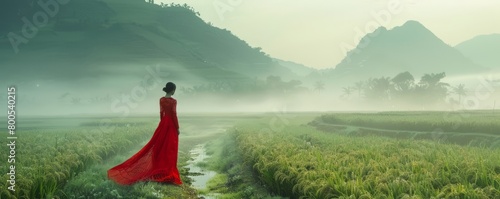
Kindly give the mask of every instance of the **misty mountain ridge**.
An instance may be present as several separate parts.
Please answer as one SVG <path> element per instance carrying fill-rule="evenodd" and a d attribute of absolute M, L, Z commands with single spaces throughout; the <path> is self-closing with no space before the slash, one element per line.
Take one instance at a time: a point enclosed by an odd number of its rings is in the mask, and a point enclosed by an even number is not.
<path fill-rule="evenodd" d="M 280 65 L 287 68 L 296 74 L 303 77 L 306 76 L 310 75 L 310 74 L 318 71 L 318 70 L 304 65 L 302 64 L 291 61 L 287 61 L 279 59 L 274 58 L 272 59 Z"/>
<path fill-rule="evenodd" d="M 27 0 L 0 9 L 7 16 L 14 20 L 1 19 L 0 24 L 8 29 L 3 29 L 4 36 L 0 38 L 0 63 L 9 74 L 20 74 L 41 79 L 62 79 L 70 81 L 85 77 L 137 76 L 147 66 L 160 65 L 172 80 L 181 80 L 197 82 L 226 80 L 242 82 L 251 81 L 255 78 L 264 78 L 270 75 L 280 75 L 287 79 L 297 77 L 292 71 L 275 62 L 259 48 L 254 48 L 227 30 L 215 27 L 203 21 L 193 9 L 186 5 L 175 5 L 163 6 L 147 3 L 141 0 L 73 0 L 65 5 L 60 5 L 60 11 L 44 26 L 39 28 L 37 34 L 26 43 L 18 43 L 19 53 L 14 53 L 10 35 L 6 34 L 11 31 L 22 38 L 23 34 L 22 30 L 23 26 L 22 16 L 33 16 L 40 8 L 23 9 L 31 2 Z M 16 78 L 11 75 L 8 78 Z"/>
<path fill-rule="evenodd" d="M 498 56 L 500 49 L 500 34 L 490 34 L 488 35 L 480 35 L 456 45 L 455 48 L 457 49 L 468 58 L 481 65 L 494 69 L 500 69 L 500 56 Z"/>
<path fill-rule="evenodd" d="M 408 21 L 402 25 L 389 30 L 384 27 L 380 27 L 375 31 L 366 35 L 360 42 L 356 48 L 348 52 L 346 57 L 339 63 L 331 73 L 335 76 L 341 79 L 348 79 L 352 78 L 356 79 L 373 77 L 388 76 L 392 77 L 398 73 L 407 71 L 415 75 L 419 76 L 426 73 L 433 73 L 446 72 L 447 75 L 464 74 L 480 72 L 486 69 L 473 62 L 464 56 L 461 52 L 445 43 L 419 22 L 415 21 Z"/>
<path fill-rule="evenodd" d="M 275 59 L 257 47 L 253 47 L 227 30 L 215 27 L 201 19 L 196 11 L 186 4 L 157 5 L 138 0 L 72 0 L 61 6 L 59 12 L 43 26 L 38 27 L 34 37 L 27 37 L 22 30 L 29 25 L 23 19 L 41 11 L 34 0 L 7 1 L 6 6 L 0 7 L 0 61 L 3 71 L 0 75 L 0 84 L 13 84 L 20 87 L 23 92 L 19 96 L 24 110 L 32 109 L 41 112 L 52 112 L 57 107 L 59 113 L 64 113 L 65 109 L 77 112 L 112 111 L 114 102 L 122 100 L 124 96 L 135 96 L 134 102 L 142 106 L 128 108 L 136 112 L 155 112 L 162 85 L 152 83 L 171 81 L 178 83 L 179 91 L 176 95 L 185 105 L 179 104 L 181 109 L 189 109 L 193 111 L 222 109 L 233 112 L 236 108 L 265 111 L 285 104 L 296 109 L 309 110 L 312 104 L 314 110 L 326 110 L 320 104 L 333 107 L 343 89 L 349 90 L 353 82 L 366 80 L 371 77 L 391 77 L 406 71 L 419 78 L 425 73 L 467 74 L 481 72 L 484 68 L 472 62 L 456 49 L 446 44 L 417 21 L 409 21 L 401 26 L 390 29 L 382 27 L 364 36 L 362 40 L 335 69 L 318 70 L 294 62 Z M 19 43 L 17 53 L 13 49 L 11 32 L 19 38 L 26 37 L 27 41 Z M 137 92 L 146 90 L 141 88 L 151 88 L 140 99 Z M 163 76 L 159 81 L 157 76 Z"/>
<path fill-rule="evenodd" d="M 311 83 L 323 78 L 329 81 L 355 81 L 372 77 L 393 76 L 401 72 L 409 71 L 417 77 L 425 73 L 435 73 L 444 72 L 448 75 L 481 72 L 484 68 L 465 57 L 461 52 L 445 43 L 419 22 L 409 21 L 402 25 L 389 30 L 383 26 L 364 36 L 356 48 L 347 53 L 346 57 L 332 70 L 318 70 L 293 62 L 275 59 L 264 53 L 261 48 L 253 47 L 227 30 L 215 27 L 201 19 L 198 13 L 186 4 L 161 6 L 138 0 L 73 0 L 60 7 L 60 12 L 27 43 L 19 45 L 19 53 L 14 53 L 8 37 L 0 37 L 0 63 L 8 74 L 20 74 L 41 79 L 63 79 L 69 81 L 84 77 L 102 78 L 117 77 L 138 77 L 145 72 L 145 66 L 160 65 L 162 71 L 169 74 L 168 78 L 174 81 L 184 81 L 193 85 L 200 84 L 206 81 L 253 82 L 257 78 L 264 79 L 271 75 L 281 76 L 285 80 L 297 79 Z M 7 29 L 0 32 L 13 31 L 19 35 L 23 24 L 21 20 L 12 20 L 8 18 L 19 19 L 23 16 L 31 16 L 40 9 L 22 10 L 0 8 L 4 17 L 0 22 Z M 22 8 L 20 3 L 12 6 Z M 35 0 L 24 0 L 25 4 Z"/>

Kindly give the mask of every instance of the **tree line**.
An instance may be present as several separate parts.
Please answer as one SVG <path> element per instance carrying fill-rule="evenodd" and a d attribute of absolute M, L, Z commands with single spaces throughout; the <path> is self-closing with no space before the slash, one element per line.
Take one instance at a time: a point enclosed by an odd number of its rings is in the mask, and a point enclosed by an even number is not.
<path fill-rule="evenodd" d="M 441 81 L 446 77 L 446 73 L 435 73 L 425 74 L 417 81 L 411 73 L 407 72 L 402 72 L 393 77 L 389 77 L 371 78 L 367 80 L 354 83 L 354 85 L 342 88 L 343 92 L 342 97 L 347 98 L 355 96 L 376 104 L 386 104 L 390 103 L 393 105 L 418 105 L 421 107 L 438 107 L 446 104 L 450 102 L 455 103 L 462 103 L 462 97 L 466 95 L 467 92 L 464 84 L 453 86 Z M 452 99 L 448 101 L 450 94 L 455 94 L 458 99 Z"/>
<path fill-rule="evenodd" d="M 366 80 L 356 82 L 349 86 L 341 88 L 341 93 L 340 97 L 343 99 L 359 99 L 371 105 L 406 107 L 411 106 L 425 108 L 437 108 L 454 104 L 461 104 L 467 92 L 465 85 L 461 84 L 454 86 L 442 81 L 446 77 L 446 73 L 433 73 L 425 74 L 417 80 L 410 72 L 402 72 L 393 77 L 388 77 L 370 78 Z M 279 76 L 272 75 L 262 80 L 255 79 L 253 82 L 248 82 L 244 83 L 240 82 L 222 80 L 190 87 L 180 87 L 180 94 L 187 96 L 198 96 L 209 94 L 223 95 L 228 97 L 245 95 L 246 94 L 259 96 L 278 97 L 293 97 L 295 93 L 311 94 L 317 97 L 326 97 L 330 94 L 336 95 L 339 93 L 332 93 L 331 89 L 321 80 L 316 81 L 310 88 L 306 86 L 299 80 L 293 80 L 285 81 Z"/>

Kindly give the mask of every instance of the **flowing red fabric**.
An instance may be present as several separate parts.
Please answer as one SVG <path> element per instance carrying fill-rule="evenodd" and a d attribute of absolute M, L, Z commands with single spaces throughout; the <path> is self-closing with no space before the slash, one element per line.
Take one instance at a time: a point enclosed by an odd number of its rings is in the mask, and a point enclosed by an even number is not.
<path fill-rule="evenodd" d="M 178 129 L 179 127 L 176 110 L 177 101 L 173 98 L 162 97 L 160 100 L 160 122 L 151 139 L 140 151 L 124 162 L 108 170 L 108 177 L 118 183 L 124 185 L 130 185 L 139 181 L 151 181 L 172 183 L 180 185 L 182 182 L 177 168 L 178 148 Z"/>

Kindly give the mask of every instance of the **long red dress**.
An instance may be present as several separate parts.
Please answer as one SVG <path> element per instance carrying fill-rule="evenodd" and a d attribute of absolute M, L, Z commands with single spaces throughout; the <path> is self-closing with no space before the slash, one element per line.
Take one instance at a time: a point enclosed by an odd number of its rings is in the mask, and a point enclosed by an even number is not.
<path fill-rule="evenodd" d="M 140 151 L 124 162 L 108 170 L 108 177 L 118 183 L 124 185 L 129 185 L 139 181 L 150 181 L 174 183 L 180 185 L 182 182 L 177 168 L 178 148 L 178 129 L 179 127 L 176 110 L 177 101 L 173 98 L 162 97 L 160 100 L 160 114 L 161 120 L 151 139 Z"/>

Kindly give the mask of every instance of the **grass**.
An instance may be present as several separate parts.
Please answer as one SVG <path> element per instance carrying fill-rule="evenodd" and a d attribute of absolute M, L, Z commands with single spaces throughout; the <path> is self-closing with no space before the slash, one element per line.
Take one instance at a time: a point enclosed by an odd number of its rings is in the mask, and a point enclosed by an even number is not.
<path fill-rule="evenodd" d="M 207 148 L 207 154 L 210 155 L 204 166 L 208 169 L 216 171 L 218 174 L 208 182 L 206 190 L 202 190 L 200 194 L 208 194 L 206 193 L 216 194 L 217 198 L 222 199 L 244 198 L 251 199 L 273 198 L 278 199 L 283 198 L 278 196 L 273 196 L 273 194 L 269 194 L 268 190 L 264 187 L 254 175 L 250 166 L 244 162 L 234 137 L 226 134 L 226 135 L 210 142 L 206 144 Z"/>
<path fill-rule="evenodd" d="M 10 192 L 6 189 L 1 192 L 0 198 L 75 198 L 79 197 L 102 198 L 116 198 L 120 196 L 124 198 L 152 198 L 153 189 L 158 191 L 156 198 L 182 198 L 196 198 L 196 191 L 190 187 L 189 171 L 184 167 L 190 158 L 188 151 L 194 146 L 220 136 L 219 129 L 204 129 L 204 125 L 211 124 L 205 116 L 188 116 L 180 118 L 182 134 L 179 143 L 179 154 L 178 165 L 184 185 L 180 187 L 159 185 L 154 183 L 139 183 L 130 187 L 123 187 L 115 184 L 107 179 L 106 174 L 107 169 L 122 162 L 136 152 L 151 138 L 158 121 L 158 117 L 132 117 L 124 119 L 112 119 L 105 127 L 115 127 L 110 131 L 101 131 L 101 118 L 86 117 L 82 118 L 30 118 L 20 122 L 16 150 L 16 192 Z M 0 167 L 0 172 L 8 172 L 8 165 L 3 163 Z M 232 120 L 219 121 L 221 127 L 235 121 Z M 7 160 L 7 150 L 0 150 L 0 156 Z M 4 175 L 1 179 L 6 187 L 8 175 Z M 5 142 L 6 137 L 0 138 Z"/>
<path fill-rule="evenodd" d="M 322 122 L 330 124 L 336 124 L 385 129 L 394 130 L 425 131 L 428 132 L 446 132 L 469 133 L 479 133 L 495 135 L 499 135 L 500 122 L 498 122 L 500 117 L 500 112 L 482 111 L 457 111 L 455 112 L 391 112 L 369 113 L 344 113 L 326 114 L 321 116 L 316 119 L 317 122 Z"/>
<path fill-rule="evenodd" d="M 20 125 L 16 142 L 16 192 L 2 192 L 2 198 L 34 198 L 51 197 L 56 196 L 58 190 L 65 185 L 67 181 L 87 169 L 92 165 L 102 163 L 105 159 L 124 152 L 130 147 L 138 144 L 150 137 L 150 132 L 143 129 L 153 128 L 153 125 L 141 125 L 115 126 L 114 131 L 100 131 L 101 127 L 91 126 L 74 126 L 69 128 L 63 124 L 63 127 L 49 126 L 50 122 L 43 123 L 49 127 L 33 128 L 28 125 Z M 7 172 L 7 164 L 3 164 L 0 168 L 0 172 Z M 2 150 L 0 153 L 1 157 L 6 157 L 8 151 Z M 8 176 L 4 175 L 2 178 L 5 185 Z"/>
<path fill-rule="evenodd" d="M 159 121 L 157 117 L 135 117 L 131 116 L 127 118 L 91 117 L 46 117 L 42 118 L 34 117 L 18 120 L 18 138 L 16 142 L 16 192 L 10 192 L 5 188 L 0 194 L 0 198 L 105 198 L 197 198 L 196 190 L 190 187 L 191 180 L 188 175 L 192 175 L 186 166 L 190 156 L 189 151 L 195 146 L 220 137 L 226 132 L 223 130 L 233 125 L 237 120 L 259 118 L 257 114 L 240 115 L 236 114 L 184 114 L 178 118 L 181 125 L 181 134 L 179 140 L 179 152 L 178 167 L 184 184 L 180 187 L 159 184 L 152 182 L 143 182 L 128 186 L 121 186 L 107 179 L 106 170 L 122 162 L 140 149 L 151 137 Z M 7 150 L 0 150 L 0 157 L 7 159 Z M 5 187 L 9 176 L 5 175 L 1 178 Z M 0 172 L 7 172 L 8 167 L 1 167 Z M 101 123 L 102 119 L 108 119 L 104 127 Z M 5 137 L 1 137 L 0 141 L 7 142 Z M 8 133 L 4 132 L 0 131 L 3 135 Z"/>
<path fill-rule="evenodd" d="M 217 193 L 219 198 L 427 198 L 500 198 L 500 149 L 454 145 L 427 140 L 395 139 L 379 136 L 354 137 L 342 135 L 335 129 L 325 132 L 306 124 L 318 117 L 318 113 L 269 113 L 265 114 L 187 115 L 180 118 L 181 130 L 179 149 L 179 167 L 182 179 L 186 183 L 181 187 L 160 185 L 156 183 L 138 183 L 130 187 L 120 186 L 106 179 L 105 171 L 112 166 L 120 163 L 144 145 L 154 131 L 158 121 L 157 117 L 130 118 L 109 123 L 116 128 L 111 132 L 94 131 L 100 124 L 96 118 L 60 118 L 30 119 L 20 124 L 17 153 L 16 174 L 18 192 L 2 191 L 1 198 L 75 198 L 79 197 L 100 198 L 196 198 L 197 193 L 189 185 L 189 171 L 185 167 L 192 147 L 205 142 L 210 159 L 199 165 L 218 172 L 202 193 Z M 361 120 L 369 118 L 390 124 L 415 118 L 415 122 L 432 122 L 430 118 L 438 124 L 439 112 L 425 113 L 384 113 L 368 115 L 360 114 Z M 481 122 L 482 114 L 486 121 L 493 121 L 496 116 L 485 113 L 470 113 L 471 120 L 462 122 L 490 125 L 496 125 L 492 122 Z M 354 118 L 352 114 L 334 114 L 336 118 Z M 0 166 L 0 172 L 7 172 L 7 165 Z M 0 155 L 5 158 L 7 151 L 1 150 Z M 475 132 L 482 133 L 480 127 Z M 455 133 L 464 130 L 456 129 Z M 3 176 L 4 184 L 7 176 Z"/>
<path fill-rule="evenodd" d="M 353 136 L 382 136 L 394 138 L 418 140 L 422 139 L 431 140 L 462 145 L 474 146 L 486 148 L 500 148 L 500 135 L 498 130 L 500 127 L 500 113 L 488 111 L 459 111 L 455 112 L 392 112 L 370 113 L 338 113 L 321 115 L 309 123 L 321 130 Z"/>
<path fill-rule="evenodd" d="M 313 127 L 301 124 L 290 124 L 278 130 L 269 132 L 261 130 L 268 128 L 268 119 L 261 122 L 240 125 L 233 131 L 237 145 L 244 156 L 244 161 L 250 164 L 261 181 L 265 184 L 267 188 L 280 195 L 292 198 L 496 198 L 500 197 L 500 149 L 489 149 L 445 144 L 424 140 L 402 140 L 386 138 L 378 136 L 364 137 L 351 137 L 318 131 Z"/>

